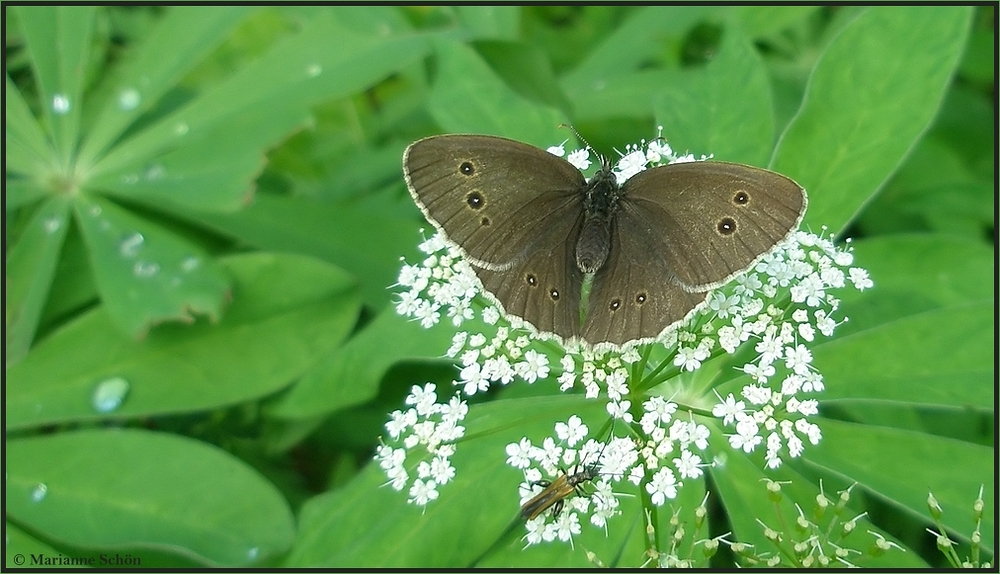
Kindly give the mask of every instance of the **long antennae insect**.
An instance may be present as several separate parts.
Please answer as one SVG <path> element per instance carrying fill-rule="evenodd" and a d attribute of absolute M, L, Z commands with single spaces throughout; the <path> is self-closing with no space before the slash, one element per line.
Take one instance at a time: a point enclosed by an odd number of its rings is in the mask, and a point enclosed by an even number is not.
<path fill-rule="evenodd" d="M 596 460 L 588 465 L 581 465 L 582 469 L 573 473 L 565 472 L 553 481 L 539 481 L 538 484 L 544 487 L 542 491 L 522 505 L 520 513 L 522 518 L 527 521 L 534 519 L 550 508 L 553 508 L 553 516 L 558 516 L 562 511 L 566 498 L 575 493 L 582 496 L 587 495 L 580 487 L 585 482 L 594 480 L 598 475 L 599 462 L 608 444 L 606 442 Z M 613 436 L 613 424 L 610 435 Z"/>

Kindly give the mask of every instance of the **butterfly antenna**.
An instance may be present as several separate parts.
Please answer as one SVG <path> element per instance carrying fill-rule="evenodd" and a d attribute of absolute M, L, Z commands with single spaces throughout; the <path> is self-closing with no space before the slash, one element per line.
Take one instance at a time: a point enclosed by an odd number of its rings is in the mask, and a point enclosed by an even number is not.
<path fill-rule="evenodd" d="M 593 152 L 600 160 L 602 166 L 608 167 L 609 163 L 607 158 L 595 150 L 583 136 L 570 124 L 563 123 L 558 126 L 561 128 L 569 129 L 579 140 L 585 144 L 586 148 Z"/>

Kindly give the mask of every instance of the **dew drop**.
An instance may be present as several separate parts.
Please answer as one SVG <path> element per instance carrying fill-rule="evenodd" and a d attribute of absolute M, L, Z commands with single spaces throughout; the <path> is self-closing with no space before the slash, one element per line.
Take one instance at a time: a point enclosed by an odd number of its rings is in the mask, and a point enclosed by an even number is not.
<path fill-rule="evenodd" d="M 147 278 L 155 275 L 160 271 L 160 267 L 156 262 L 137 261 L 133 267 L 133 271 L 136 276 L 142 278 Z"/>
<path fill-rule="evenodd" d="M 89 215 L 93 217 L 97 217 L 101 215 L 102 211 L 100 207 L 96 205 L 91 205 L 93 206 L 89 207 L 87 211 Z"/>
<path fill-rule="evenodd" d="M 181 122 L 175 125 L 174 130 L 175 134 L 179 136 L 183 136 L 189 132 L 189 125 L 183 122 Z"/>
<path fill-rule="evenodd" d="M 122 256 L 129 258 L 136 257 L 144 242 L 144 238 L 142 234 L 136 232 L 128 235 L 119 243 L 119 250 Z"/>
<path fill-rule="evenodd" d="M 249 560 L 253 560 L 257 558 L 259 554 L 259 548 L 257 547 L 253 547 L 248 549 L 247 556 Z"/>
<path fill-rule="evenodd" d="M 47 234 L 51 234 L 59 230 L 62 224 L 61 218 L 56 217 L 46 218 L 43 224 L 44 229 Z"/>
<path fill-rule="evenodd" d="M 154 164 L 146 168 L 144 174 L 144 178 L 148 181 L 152 181 L 160 179 L 164 177 L 165 173 L 165 169 L 162 165 L 158 164 Z"/>
<path fill-rule="evenodd" d="M 312 64 L 307 67 L 306 73 L 308 77 L 315 77 L 319 76 L 322 72 L 322 66 L 318 64 Z"/>
<path fill-rule="evenodd" d="M 127 380 L 121 377 L 111 377 L 100 382 L 96 385 L 92 398 L 92 405 L 95 410 L 100 413 L 109 413 L 119 408 L 130 390 L 130 386 Z"/>
<path fill-rule="evenodd" d="M 39 483 L 30 493 L 31 501 L 36 503 L 40 502 L 46 498 L 48 489 L 47 485 L 43 483 Z"/>
<path fill-rule="evenodd" d="M 68 97 L 63 94 L 56 94 L 53 96 L 52 105 L 53 111 L 58 115 L 63 115 L 69 112 L 70 108 L 70 103 Z"/>
<path fill-rule="evenodd" d="M 194 270 L 200 266 L 200 260 L 196 257 L 190 256 L 183 259 L 180 265 L 181 270 L 186 273 L 188 273 Z"/>
<path fill-rule="evenodd" d="M 125 88 L 120 91 L 118 97 L 118 106 L 123 111 L 130 111 L 136 109 L 141 102 L 141 94 L 134 88 Z"/>

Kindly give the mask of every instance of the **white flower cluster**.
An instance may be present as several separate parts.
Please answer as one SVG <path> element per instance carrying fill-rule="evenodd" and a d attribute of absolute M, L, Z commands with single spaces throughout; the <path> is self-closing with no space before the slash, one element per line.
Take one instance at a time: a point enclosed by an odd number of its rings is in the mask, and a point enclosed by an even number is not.
<path fill-rule="evenodd" d="M 612 490 L 612 485 L 625 479 L 637 486 L 644 482 L 653 504 L 660 506 L 675 498 L 682 483 L 676 478 L 699 478 L 702 474 L 702 457 L 692 449 L 707 449 L 708 428 L 695 422 L 674 419 L 677 405 L 659 396 L 653 396 L 643 404 L 645 413 L 640 422 L 646 441 L 625 437 L 613 437 L 605 443 L 590 439 L 578 449 L 573 448 L 588 435 L 589 429 L 576 414 L 566 422 L 556 422 L 555 437 L 546 437 L 540 446 L 535 445 L 526 437 L 506 447 L 508 464 L 524 471 L 525 480 L 520 486 L 522 509 L 555 482 L 591 469 L 590 479 L 593 483 L 593 496 L 566 496 L 561 512 L 550 511 L 547 507 L 528 520 L 526 540 L 529 545 L 557 539 L 572 542 L 572 536 L 581 532 L 579 514 L 589 515 L 591 524 L 604 529 L 608 520 L 620 512 L 618 500 Z"/>
<path fill-rule="evenodd" d="M 455 477 L 455 469 L 449 461 L 455 450 L 454 442 L 465 435 L 465 427 L 459 424 L 467 415 L 469 406 L 456 395 L 446 403 L 438 403 L 434 383 L 428 383 L 423 388 L 414 385 L 405 401 L 411 407 L 404 411 L 398 410 L 391 413 L 391 420 L 385 425 L 390 439 L 390 444 L 379 445 L 375 457 L 390 479 L 389 483 L 396 491 L 403 490 L 409 483 L 411 470 L 407 470 L 407 457 L 412 454 L 416 459 L 416 477 L 409 490 L 408 502 L 421 506 L 438 497 L 437 487 L 445 484 Z"/>
<path fill-rule="evenodd" d="M 740 369 L 752 380 L 740 390 L 741 401 L 731 394 L 713 408 L 713 415 L 723 419 L 724 425 L 735 425 L 735 434 L 729 436 L 731 446 L 749 453 L 762 443 L 766 446 L 765 461 L 770 469 L 781 465 L 780 453 L 784 450 L 792 457 L 798 457 L 804 450 L 804 439 L 815 445 L 822 439 L 819 427 L 806 419 L 818 413 L 818 401 L 813 397 L 824 389 L 822 377 L 811 365 L 812 355 L 805 343 L 813 341 L 818 333 L 830 337 L 839 323 L 832 318 L 840 301 L 827 291 L 845 287 L 849 281 L 858 290 L 870 288 L 872 283 L 865 270 L 857 267 L 847 269 L 853 262 L 852 252 L 837 248 L 832 241 L 807 232 L 797 231 L 733 283 L 711 294 L 707 305 L 701 309 L 701 329 L 678 332 L 679 347 L 673 363 L 685 370 L 696 370 L 716 345 L 732 355 L 742 343 L 753 339 L 756 357 Z"/>

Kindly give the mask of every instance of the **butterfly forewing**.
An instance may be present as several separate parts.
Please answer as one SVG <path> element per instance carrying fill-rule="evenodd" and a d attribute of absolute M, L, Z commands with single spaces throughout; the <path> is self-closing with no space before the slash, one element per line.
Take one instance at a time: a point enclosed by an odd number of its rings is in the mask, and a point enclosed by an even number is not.
<path fill-rule="evenodd" d="M 770 171 L 738 164 L 707 161 L 674 164 L 650 169 L 635 175 L 624 184 L 619 216 L 621 234 L 637 234 L 641 231 L 653 231 L 649 250 L 660 255 L 680 283 L 689 291 L 703 291 L 719 286 L 746 269 L 763 254 L 769 251 L 798 226 L 805 208 L 805 196 L 801 187 L 790 179 Z"/>
<path fill-rule="evenodd" d="M 426 138 L 411 145 L 404 154 L 404 173 L 412 195 L 427 217 L 470 257 L 471 262 L 498 270 L 513 267 L 536 249 L 544 231 L 558 221 L 575 218 L 580 212 L 580 190 L 585 182 L 579 171 L 567 162 L 541 149 L 511 140 L 490 136 L 451 135 Z"/>

